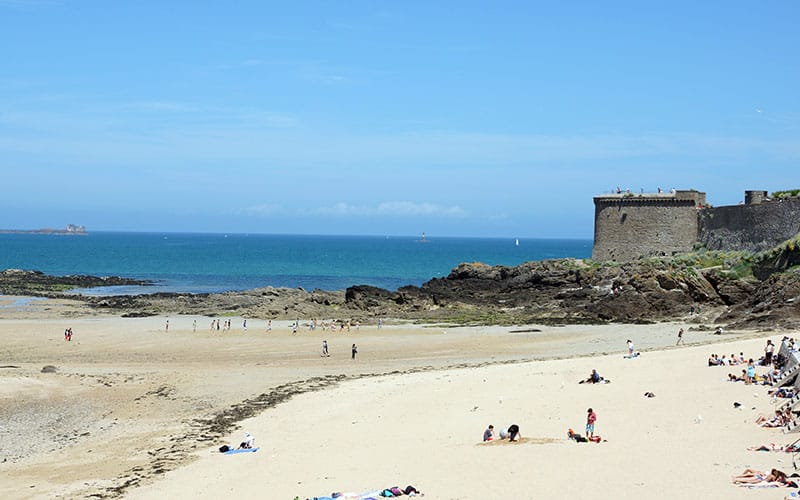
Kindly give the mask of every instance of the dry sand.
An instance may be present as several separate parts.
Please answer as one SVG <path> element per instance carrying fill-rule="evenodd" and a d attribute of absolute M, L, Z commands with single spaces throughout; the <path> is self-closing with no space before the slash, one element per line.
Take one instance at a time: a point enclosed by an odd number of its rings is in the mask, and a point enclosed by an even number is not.
<path fill-rule="evenodd" d="M 542 327 L 446 328 L 391 324 L 380 330 L 371 325 L 345 333 L 301 331 L 292 336 L 287 322 L 275 322 L 269 334 L 263 321 L 250 319 L 244 333 L 241 318 L 232 318 L 232 332 L 209 331 L 210 318 L 189 316 L 128 319 L 114 317 L 66 318 L 68 303 L 19 303 L 4 296 L 0 304 L 0 367 L 0 395 L 0 498 L 44 498 L 124 495 L 133 498 L 308 498 L 338 491 L 362 492 L 387 486 L 413 484 L 434 499 L 537 498 L 783 498 L 784 490 L 748 490 L 730 485 L 730 477 L 746 467 L 794 471 L 790 454 L 746 452 L 747 445 L 793 442 L 797 436 L 755 426 L 754 417 L 773 408 L 765 388 L 725 382 L 729 368 L 706 368 L 708 354 L 741 352 L 754 357 L 763 350 L 763 335 L 747 332 L 722 337 L 687 331 L 687 347 L 673 348 L 679 324 Z M 480 444 L 481 433 L 490 422 L 497 428 L 518 423 L 525 441 L 515 444 Z M 607 442 L 578 444 L 565 440 L 568 427 L 582 433 L 588 406 L 598 413 L 597 431 Z M 215 452 L 222 443 L 238 444 L 245 429 L 254 434 L 261 451 L 225 457 Z M 613 382 L 606 385 L 578 385 L 594 367 Z M 637 360 L 622 359 L 627 337 L 644 353 Z M 320 358 L 321 339 L 328 339 L 332 357 Z M 70 325 L 76 333 L 71 344 L 63 341 L 63 329 Z M 350 360 L 350 344 L 359 344 L 358 360 Z M 58 373 L 40 373 L 44 365 L 58 366 Z"/>

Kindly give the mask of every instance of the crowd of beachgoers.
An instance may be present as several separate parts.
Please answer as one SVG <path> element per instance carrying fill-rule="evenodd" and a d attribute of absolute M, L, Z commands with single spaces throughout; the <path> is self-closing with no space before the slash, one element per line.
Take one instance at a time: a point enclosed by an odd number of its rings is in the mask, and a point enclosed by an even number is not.
<path fill-rule="evenodd" d="M 708 358 L 708 367 L 718 367 L 742 366 L 741 375 L 729 372 L 726 380 L 732 382 L 742 382 L 747 385 L 762 385 L 769 386 L 767 393 L 775 407 L 773 415 L 759 414 L 753 419 L 754 424 L 764 428 L 781 430 L 783 440 L 789 441 L 789 432 L 797 428 L 800 422 L 795 406 L 800 399 L 797 388 L 798 383 L 795 379 L 800 365 L 800 347 L 793 338 L 783 337 L 780 350 L 776 354 L 776 346 L 771 339 L 767 340 L 762 353 L 757 357 L 746 357 L 743 352 L 729 356 L 713 354 Z M 732 477 L 733 484 L 749 488 L 777 488 L 781 487 L 798 488 L 800 484 L 800 473 L 794 471 L 789 474 L 774 467 L 768 472 L 748 468 Z M 756 445 L 748 447 L 749 451 L 769 452 L 800 453 L 800 439 L 793 439 L 785 444 L 772 443 Z M 738 409 L 743 407 L 742 403 L 734 401 L 733 406 Z M 793 492 L 785 498 L 797 498 L 798 494 Z M 770 441 L 777 440 L 771 437 Z"/>

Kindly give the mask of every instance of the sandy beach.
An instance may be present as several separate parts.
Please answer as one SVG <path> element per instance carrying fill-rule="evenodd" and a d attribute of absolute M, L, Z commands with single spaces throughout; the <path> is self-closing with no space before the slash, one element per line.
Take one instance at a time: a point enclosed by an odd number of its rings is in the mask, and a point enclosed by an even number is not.
<path fill-rule="evenodd" d="M 46 301 L 25 302 L 3 296 L 0 312 L 0 495 L 4 498 L 68 498 L 125 496 L 131 498 L 312 498 L 337 491 L 361 493 L 390 486 L 413 484 L 432 499 L 535 498 L 782 498 L 789 490 L 752 490 L 731 485 L 730 477 L 748 467 L 794 471 L 790 454 L 747 451 L 746 447 L 764 443 L 788 444 L 797 436 L 754 425 L 755 415 L 773 410 L 766 387 L 725 382 L 727 372 L 741 369 L 705 366 L 709 353 L 759 355 L 767 337 L 779 341 L 783 333 L 730 332 L 723 336 L 688 330 L 685 347 L 674 347 L 679 323 L 644 325 L 479 327 L 420 326 L 387 321 L 383 329 L 371 324 L 345 332 L 299 330 L 294 336 L 287 321 L 274 321 L 269 333 L 264 321 L 249 319 L 247 332 L 242 327 L 243 318 L 232 317 L 229 333 L 209 329 L 211 318 L 190 316 L 137 318 L 106 316 L 72 318 L 69 304 Z M 566 440 L 567 428 L 582 433 L 588 407 L 598 412 L 597 431 L 604 442 L 579 444 Z M 515 423 L 520 426 L 523 442 L 481 444 L 482 431 L 491 423 L 497 429 Z M 238 444 L 246 430 L 255 435 L 258 452 L 223 457 L 216 450 L 222 444 Z M 577 384 L 594 368 L 613 382 L 602 385 Z M 623 359 L 628 337 L 643 354 L 637 359 Z M 320 357 L 322 340 L 328 340 L 331 357 Z M 74 330 L 73 342 L 63 341 L 66 326 Z M 358 357 L 352 361 L 349 347 L 357 343 Z M 56 373 L 41 373 L 45 364 L 57 367 Z"/>

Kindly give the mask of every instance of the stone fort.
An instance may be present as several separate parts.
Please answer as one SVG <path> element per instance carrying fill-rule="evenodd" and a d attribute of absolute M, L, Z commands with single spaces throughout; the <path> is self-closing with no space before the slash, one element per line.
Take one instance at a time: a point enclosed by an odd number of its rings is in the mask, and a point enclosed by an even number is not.
<path fill-rule="evenodd" d="M 756 252 L 770 248 L 800 233 L 800 196 L 771 200 L 766 191 L 745 191 L 745 202 L 739 205 L 712 207 L 706 203 L 706 193 L 694 190 L 674 190 L 668 193 L 646 193 L 638 194 L 627 192 L 594 196 L 595 209 L 593 259 L 600 261 L 629 261 L 648 256 L 667 256 L 691 251 L 699 244 L 710 250 L 740 250 Z"/>

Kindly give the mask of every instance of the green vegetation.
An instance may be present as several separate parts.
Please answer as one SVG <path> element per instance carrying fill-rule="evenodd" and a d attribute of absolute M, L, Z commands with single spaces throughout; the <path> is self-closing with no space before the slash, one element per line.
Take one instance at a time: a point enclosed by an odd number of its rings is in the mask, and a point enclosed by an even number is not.
<path fill-rule="evenodd" d="M 766 260 L 772 260 L 787 252 L 794 252 L 800 250 L 800 233 L 794 237 L 785 241 L 779 245 L 770 249 L 761 252 L 755 255 L 752 259 L 756 262 L 762 262 Z"/>
<path fill-rule="evenodd" d="M 751 257 L 750 253 L 738 251 L 711 251 L 703 249 L 697 251 L 674 256 L 674 262 L 677 264 L 699 268 L 707 268 L 720 266 L 724 268 L 732 268 Z"/>
<path fill-rule="evenodd" d="M 771 198 L 778 199 L 796 197 L 800 196 L 800 189 L 795 189 L 791 190 L 776 191 L 771 194 Z"/>

